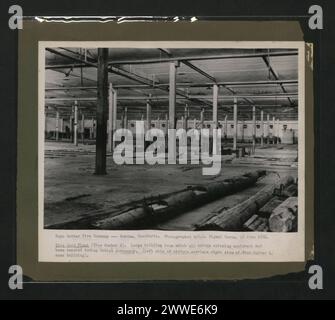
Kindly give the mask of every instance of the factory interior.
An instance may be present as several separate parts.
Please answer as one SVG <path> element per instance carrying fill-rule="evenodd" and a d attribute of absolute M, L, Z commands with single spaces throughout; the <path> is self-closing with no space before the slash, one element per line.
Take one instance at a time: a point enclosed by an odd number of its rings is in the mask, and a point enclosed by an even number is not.
<path fill-rule="evenodd" d="M 44 144 L 44 227 L 48 229 L 141 230 L 208 231 L 297 232 L 298 213 L 298 49 L 158 48 L 55 48 L 45 49 Z M 221 172 L 215 175 L 203 175 L 204 164 L 178 163 L 179 151 L 176 150 L 177 164 L 151 164 L 146 163 L 117 165 L 113 160 L 113 153 L 118 143 L 112 139 L 116 129 L 127 129 L 134 133 L 137 121 L 144 121 L 145 131 L 155 128 L 167 133 L 169 129 L 219 129 L 221 133 Z M 188 144 L 188 153 L 193 152 Z"/>

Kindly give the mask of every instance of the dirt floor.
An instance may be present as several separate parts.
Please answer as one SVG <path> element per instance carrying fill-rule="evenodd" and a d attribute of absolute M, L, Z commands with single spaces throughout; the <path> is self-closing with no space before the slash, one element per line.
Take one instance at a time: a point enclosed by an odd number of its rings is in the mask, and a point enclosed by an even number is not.
<path fill-rule="evenodd" d="M 45 227 L 76 221 L 86 217 L 104 215 L 108 212 L 116 214 L 120 209 L 135 202 L 158 195 L 162 195 L 184 189 L 188 186 L 203 183 L 220 180 L 263 168 L 270 173 L 254 186 L 236 194 L 231 195 L 175 217 L 156 226 L 157 228 L 167 230 L 193 230 L 195 225 L 205 218 L 215 208 L 229 208 L 239 203 L 254 194 L 265 185 L 272 182 L 278 176 L 292 175 L 297 178 L 297 145 L 270 145 L 263 148 L 257 148 L 255 155 L 238 158 L 230 155 L 222 156 L 222 169 L 220 174 L 216 176 L 202 176 L 203 165 L 126 165 L 120 166 L 115 164 L 109 153 L 107 157 L 107 176 L 94 176 L 95 158 L 95 145 L 80 145 L 76 147 L 69 143 L 55 142 L 45 142 L 45 210 L 44 223 Z"/>

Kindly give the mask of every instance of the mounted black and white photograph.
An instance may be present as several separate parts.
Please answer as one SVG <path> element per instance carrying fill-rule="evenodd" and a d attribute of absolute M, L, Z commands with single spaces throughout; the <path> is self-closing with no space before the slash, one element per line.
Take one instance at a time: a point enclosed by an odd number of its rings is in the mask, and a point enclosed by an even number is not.
<path fill-rule="evenodd" d="M 300 97 L 299 50 L 290 46 L 271 45 L 219 47 L 216 43 L 214 47 L 188 45 L 147 47 L 97 47 L 89 43 L 82 46 L 71 45 L 43 47 L 43 73 L 41 125 L 43 140 L 43 230 L 139 230 L 212 232 L 297 233 L 299 220 L 304 218 L 298 204 L 300 177 L 298 173 L 302 154 L 303 102 Z"/>

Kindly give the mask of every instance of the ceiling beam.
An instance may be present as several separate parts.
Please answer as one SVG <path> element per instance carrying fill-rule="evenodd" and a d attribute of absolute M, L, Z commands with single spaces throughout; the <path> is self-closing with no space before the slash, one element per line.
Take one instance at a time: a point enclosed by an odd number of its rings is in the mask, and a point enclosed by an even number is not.
<path fill-rule="evenodd" d="M 297 50 L 290 50 L 292 51 L 272 52 L 262 52 L 246 54 L 236 54 L 226 55 L 222 54 L 220 55 L 213 55 L 191 56 L 186 56 L 178 57 L 174 56 L 172 59 L 171 57 L 167 58 L 147 59 L 129 60 L 115 60 L 109 64 L 113 65 L 128 64 L 149 64 L 169 62 L 178 61 L 183 62 L 183 61 L 206 60 L 232 59 L 241 58 L 259 58 L 265 56 L 291 56 L 299 54 Z"/>
<path fill-rule="evenodd" d="M 298 51 L 292 50 L 293 51 L 271 52 L 262 52 L 246 54 L 219 55 L 195 56 L 191 56 L 160 58 L 155 59 L 121 60 L 115 60 L 109 63 L 109 65 L 135 64 L 145 64 L 166 63 L 176 61 L 181 61 L 181 62 L 185 61 L 206 60 L 214 60 L 231 59 L 254 58 L 270 57 L 283 56 L 293 56 L 298 55 Z M 80 62 L 82 63 L 72 65 L 76 68 L 81 67 L 83 63 L 85 66 L 85 62 Z M 54 66 L 50 65 L 47 65 L 46 68 L 50 69 Z M 55 66 L 59 69 L 62 65 L 60 64 Z M 63 66 L 66 67 L 66 65 Z"/>
<path fill-rule="evenodd" d="M 282 84 L 287 85 L 298 85 L 298 80 L 277 80 L 271 81 L 264 80 L 266 81 L 249 81 L 227 82 L 216 82 L 220 86 L 227 86 L 231 87 L 248 86 L 273 85 L 278 85 Z M 154 89 L 158 87 L 167 87 L 170 85 L 166 83 L 162 84 L 155 84 L 154 88 L 152 85 L 140 84 L 135 84 L 113 85 L 113 88 L 118 89 L 129 89 L 133 88 L 144 89 Z M 72 86 L 66 87 L 49 87 L 44 89 L 47 91 L 58 91 L 79 90 L 95 90 L 98 88 L 95 86 L 82 86 L 78 87 Z M 192 88 L 201 87 L 211 87 L 213 83 L 177 83 L 177 87 L 194 87 Z"/>
<path fill-rule="evenodd" d="M 190 68 L 194 70 L 208 79 L 215 83 L 217 82 L 215 78 L 204 71 L 188 61 L 184 60 L 182 62 Z"/>
<path fill-rule="evenodd" d="M 262 58 L 265 63 L 269 69 L 270 72 L 274 78 L 274 79 L 278 81 L 279 80 L 279 76 L 278 74 L 273 67 L 272 67 L 269 59 L 268 56 L 263 56 Z M 287 92 L 284 87 L 282 83 L 279 84 L 283 92 L 283 93 L 287 93 Z M 289 96 L 288 99 L 288 100 L 291 105 L 294 103 L 292 101 Z"/>
<path fill-rule="evenodd" d="M 296 93 L 284 94 L 278 93 L 280 94 L 265 94 L 261 95 L 247 94 L 241 94 L 243 95 L 238 94 L 234 95 L 218 96 L 218 100 L 230 100 L 235 98 L 242 99 L 274 99 L 292 97 L 296 97 L 299 95 Z M 47 101 L 76 101 L 74 100 L 83 101 L 95 101 L 98 99 L 95 97 L 50 97 L 45 99 Z M 187 97 L 176 97 L 176 99 L 195 99 L 193 100 L 202 99 L 210 99 L 213 97 L 210 95 L 190 95 Z M 118 96 L 118 100 L 148 100 L 148 97 L 144 96 Z M 170 98 L 167 96 L 154 96 L 150 98 L 151 101 L 160 100 L 167 100 Z"/>

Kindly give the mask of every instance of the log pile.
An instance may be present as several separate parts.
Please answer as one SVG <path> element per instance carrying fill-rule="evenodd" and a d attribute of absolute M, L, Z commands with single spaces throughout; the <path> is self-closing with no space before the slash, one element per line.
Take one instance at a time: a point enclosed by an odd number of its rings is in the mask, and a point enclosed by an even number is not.
<path fill-rule="evenodd" d="M 269 219 L 269 227 L 272 232 L 288 232 L 295 231 L 297 226 L 298 201 L 298 197 L 289 197 L 284 202 L 274 209 Z"/>

